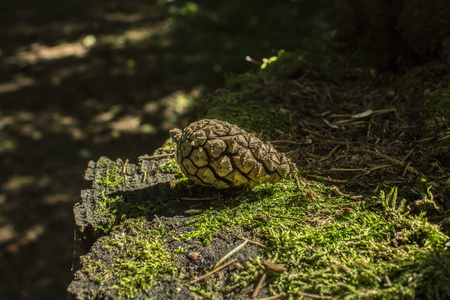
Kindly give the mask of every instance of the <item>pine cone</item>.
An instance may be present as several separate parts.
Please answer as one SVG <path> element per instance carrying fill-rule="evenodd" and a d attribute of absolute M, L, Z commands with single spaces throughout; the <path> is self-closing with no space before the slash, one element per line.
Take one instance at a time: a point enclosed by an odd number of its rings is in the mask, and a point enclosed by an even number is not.
<path fill-rule="evenodd" d="M 284 154 L 280 153 L 269 143 L 264 143 L 259 139 L 236 126 L 220 120 L 210 119 L 204 119 L 191 124 L 182 131 L 174 128 L 170 133 L 177 145 L 176 159 L 184 174 L 191 180 L 197 184 L 216 188 L 253 187 L 265 182 L 276 182 L 284 178 L 288 178 L 297 172 L 296 165 L 289 160 Z"/>

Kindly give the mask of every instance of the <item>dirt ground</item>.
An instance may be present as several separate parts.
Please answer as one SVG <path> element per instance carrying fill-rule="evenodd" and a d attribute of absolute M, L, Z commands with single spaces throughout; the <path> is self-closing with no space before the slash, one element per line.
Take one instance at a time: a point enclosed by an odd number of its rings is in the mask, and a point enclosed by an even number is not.
<path fill-rule="evenodd" d="M 73 204 L 78 200 L 84 171 L 88 161 L 104 155 L 113 158 L 134 158 L 153 151 L 168 137 L 167 130 L 186 121 L 185 108 L 189 99 L 222 83 L 225 72 L 240 72 L 256 66 L 244 62 L 244 54 L 254 54 L 256 58 L 273 53 L 272 41 L 279 41 L 282 35 L 293 35 L 287 30 L 269 33 L 263 27 L 249 30 L 239 38 L 239 43 L 229 40 L 230 33 L 220 27 L 200 35 L 188 28 L 176 28 L 157 5 L 138 0 L 95 2 L 85 0 L 67 3 L 47 1 L 28 1 L 26 5 L 10 3 L 2 8 L 0 19 L 0 157 L 0 166 L 3 171 L 0 176 L 0 295 L 6 299 L 63 299 L 72 276 L 71 268 L 73 257 Z M 248 53 L 249 45 L 254 45 L 257 40 L 264 48 Z M 277 47 L 286 47 L 286 43 L 277 43 Z M 288 42 L 296 43 L 291 37 Z"/>

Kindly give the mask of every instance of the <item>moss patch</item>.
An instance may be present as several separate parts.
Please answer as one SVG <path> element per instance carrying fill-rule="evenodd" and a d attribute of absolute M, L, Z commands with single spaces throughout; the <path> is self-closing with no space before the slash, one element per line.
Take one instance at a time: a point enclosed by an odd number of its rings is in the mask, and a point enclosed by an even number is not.
<path fill-rule="evenodd" d="M 166 232 L 163 228 L 151 228 L 142 220 L 137 219 L 126 221 L 119 227 L 112 231 L 111 235 L 103 239 L 102 247 L 101 251 L 106 252 L 115 259 L 106 263 L 106 264 L 99 259 L 92 259 L 88 257 L 84 257 L 83 261 L 84 269 L 82 270 L 99 284 L 105 283 L 112 284 L 108 279 L 113 277 L 117 279 L 114 284 L 108 286 L 107 290 L 116 290 L 120 298 L 132 298 L 139 293 L 143 293 L 160 281 L 167 280 L 168 277 L 177 274 L 177 270 L 173 265 L 176 254 L 169 251 L 164 246 Z"/>
<path fill-rule="evenodd" d="M 262 258 L 284 265 L 289 270 L 280 276 L 272 276 L 266 286 L 272 294 L 298 295 L 298 291 L 336 297 L 369 298 L 412 298 L 419 294 L 431 294 L 435 291 L 450 296 L 447 289 L 448 271 L 427 262 L 448 255 L 444 247 L 445 242 L 449 242 L 449 237 L 439 231 L 439 227 L 428 223 L 424 215 L 410 216 L 404 205 L 405 201 L 399 201 L 395 188 L 387 194 L 382 191 L 378 197 L 357 203 L 341 196 L 333 196 L 332 188 L 316 183 L 309 187 L 303 186 L 300 192 L 294 181 L 285 181 L 279 184 L 268 184 L 255 188 L 254 192 L 240 197 L 238 201 L 227 202 L 217 201 L 212 204 L 220 210 L 206 212 L 196 217 L 193 221 L 195 230 L 183 235 L 183 239 L 196 239 L 206 243 L 214 243 L 214 238 L 217 233 L 247 231 L 268 248 L 262 250 Z M 240 288 L 258 281 L 264 270 L 258 259 L 247 263 L 237 275 L 231 278 L 223 292 L 230 286 Z M 440 279 L 436 276 L 428 277 L 429 272 L 440 272 Z M 309 188 L 315 194 L 312 198 L 306 196 Z M 262 222 L 257 217 L 263 214 L 268 218 Z M 203 283 L 205 288 L 211 284 Z"/>
<path fill-rule="evenodd" d="M 113 188 L 122 185 L 124 182 L 124 177 L 122 173 L 122 169 L 121 171 L 115 162 L 108 163 L 110 162 L 107 160 L 105 160 L 101 163 L 106 166 L 106 173 L 96 179 L 99 186 Z"/>

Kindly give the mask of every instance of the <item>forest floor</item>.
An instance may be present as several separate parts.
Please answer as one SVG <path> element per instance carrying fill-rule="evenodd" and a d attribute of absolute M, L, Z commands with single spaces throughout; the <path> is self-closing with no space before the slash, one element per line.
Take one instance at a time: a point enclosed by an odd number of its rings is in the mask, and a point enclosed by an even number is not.
<path fill-rule="evenodd" d="M 86 190 L 82 202 L 77 208 L 80 241 L 85 241 L 95 232 L 94 245 L 81 259 L 81 267 L 69 289 L 72 295 L 85 295 L 89 298 L 184 299 L 247 299 L 259 290 L 257 297 L 296 298 L 403 299 L 432 299 L 449 297 L 450 200 L 449 158 L 450 138 L 449 125 L 450 77 L 448 63 L 433 62 L 395 73 L 380 72 L 356 60 L 337 44 L 331 42 L 307 46 L 297 51 L 283 52 L 265 61 L 260 70 L 229 76 L 224 87 L 197 100 L 201 117 L 222 119 L 237 125 L 271 143 L 278 149 L 289 154 L 299 167 L 299 173 L 289 180 L 257 186 L 250 191 L 220 191 L 191 184 L 178 170 L 174 155 L 174 143 L 167 143 L 153 158 L 142 158 L 138 167 L 120 159 L 114 162 L 104 158 L 90 165 L 89 170 L 95 169 L 96 176 L 89 176 L 93 190 Z M 203 278 L 233 248 L 240 250 L 230 258 L 226 267 L 212 276 Z M 176 175 L 178 180 L 166 179 Z"/>

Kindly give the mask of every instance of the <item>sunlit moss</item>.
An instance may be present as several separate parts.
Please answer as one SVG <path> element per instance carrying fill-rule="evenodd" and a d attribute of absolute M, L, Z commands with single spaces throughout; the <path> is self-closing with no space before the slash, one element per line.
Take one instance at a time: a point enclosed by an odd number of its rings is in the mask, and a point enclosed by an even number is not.
<path fill-rule="evenodd" d="M 167 153 L 171 153 L 175 152 L 176 148 L 176 144 L 172 139 L 168 139 L 161 147 L 155 150 L 156 153 L 159 154 Z"/>
<path fill-rule="evenodd" d="M 444 244 L 450 238 L 438 230 L 438 226 L 428 223 L 424 215 L 416 216 L 409 216 L 402 201 L 398 200 L 396 188 L 386 193 L 382 191 L 378 198 L 360 203 L 356 203 L 340 196 L 328 198 L 331 189 L 320 184 L 312 187 L 317 194 L 314 198 L 308 198 L 299 193 L 298 188 L 293 182 L 285 181 L 278 184 L 269 184 L 260 186 L 253 192 L 240 197 L 238 204 L 234 202 L 218 211 L 207 211 L 195 218 L 192 223 L 194 230 L 182 236 L 182 239 L 196 239 L 208 244 L 218 232 L 231 234 L 241 228 L 249 231 L 268 248 L 262 250 L 262 257 L 287 267 L 290 272 L 273 278 L 267 283 L 270 291 L 274 294 L 288 294 L 295 296 L 297 291 L 355 299 L 360 298 L 412 298 L 421 293 L 431 294 L 426 290 L 434 284 L 433 291 L 446 291 L 448 271 L 442 270 L 443 277 L 437 281 L 437 275 L 428 280 L 427 276 L 436 266 L 425 267 L 428 260 L 445 255 Z M 262 273 L 264 269 L 255 262 L 249 262 L 238 275 L 233 277 L 223 292 L 235 284 L 241 287 L 258 279 L 254 272 Z M 259 214 L 270 216 L 269 222 L 255 221 L 253 217 Z"/>

